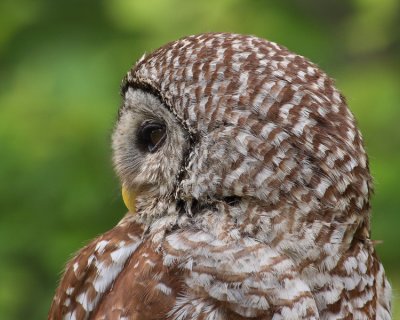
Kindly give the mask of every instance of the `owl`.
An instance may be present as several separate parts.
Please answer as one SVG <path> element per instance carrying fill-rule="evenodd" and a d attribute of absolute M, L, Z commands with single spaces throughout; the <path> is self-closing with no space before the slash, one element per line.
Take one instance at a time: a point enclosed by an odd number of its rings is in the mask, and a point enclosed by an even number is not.
<path fill-rule="evenodd" d="M 129 210 L 117 226 L 83 247 L 67 265 L 51 306 L 48 319 L 166 319 L 170 320 L 279 319 L 391 319 L 391 289 L 370 237 L 370 201 L 372 182 L 361 135 L 343 97 L 335 87 L 332 80 L 313 63 L 275 43 L 252 36 L 223 33 L 207 33 L 186 37 L 170 43 L 141 58 L 124 78 L 121 88 L 122 101 L 112 138 L 113 159 L 116 172 L 121 181 L 123 197 Z"/>

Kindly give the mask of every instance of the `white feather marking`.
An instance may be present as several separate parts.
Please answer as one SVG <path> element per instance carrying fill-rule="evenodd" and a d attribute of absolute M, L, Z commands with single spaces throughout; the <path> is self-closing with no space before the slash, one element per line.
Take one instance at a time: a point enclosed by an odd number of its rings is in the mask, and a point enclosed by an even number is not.
<path fill-rule="evenodd" d="M 352 171 L 358 164 L 358 163 L 352 156 L 351 159 L 345 164 L 346 168 L 348 171 Z"/>
<path fill-rule="evenodd" d="M 238 90 L 239 93 L 248 91 L 247 90 L 247 83 L 249 75 L 248 72 L 242 72 L 239 77 L 239 83 L 241 83 L 240 88 Z"/>
<path fill-rule="evenodd" d="M 355 131 L 350 128 L 347 130 L 347 135 L 350 141 L 353 142 L 355 138 Z"/>
<path fill-rule="evenodd" d="M 335 90 L 333 93 L 333 98 L 337 103 L 341 103 L 342 101 L 341 97 L 338 91 Z"/>
<path fill-rule="evenodd" d="M 304 128 L 305 128 L 308 123 L 309 125 L 309 121 L 308 119 L 300 118 L 299 122 L 294 126 L 292 130 L 295 135 L 297 136 L 301 136 L 303 134 Z"/>
<path fill-rule="evenodd" d="M 361 190 L 364 195 L 368 195 L 368 189 L 369 191 L 368 185 L 366 181 L 367 180 L 363 180 L 361 187 Z"/>
<path fill-rule="evenodd" d="M 339 278 L 335 280 L 345 283 L 344 284 L 345 289 L 349 291 L 353 290 L 359 285 L 361 278 L 357 273 L 355 273 L 347 277 L 336 277 Z"/>
<path fill-rule="evenodd" d="M 286 132 L 282 131 L 278 133 L 275 137 L 272 143 L 275 146 L 279 146 L 282 142 L 283 141 L 289 137 L 289 136 Z"/>
<path fill-rule="evenodd" d="M 259 110 L 260 114 L 264 116 L 265 116 L 268 110 L 268 108 L 263 106 L 264 107 L 260 109 L 261 106 L 268 93 L 269 92 L 270 92 L 275 83 L 273 82 L 267 82 L 262 85 L 262 87 L 259 92 L 253 100 L 253 109 L 258 110 Z"/>
<path fill-rule="evenodd" d="M 183 267 L 184 269 L 192 271 L 193 265 L 193 259 L 191 258 L 189 258 L 186 263 L 185 263 Z"/>
<path fill-rule="evenodd" d="M 319 143 L 318 150 L 321 154 L 325 154 L 326 151 L 330 149 L 329 148 L 323 144 L 321 143 L 320 145 Z"/>
<path fill-rule="evenodd" d="M 105 263 L 101 262 L 96 262 L 96 266 L 98 271 L 98 274 L 96 278 L 93 282 L 93 286 L 98 293 L 104 292 L 111 284 L 120 272 L 125 263 L 128 258 L 136 249 L 139 246 L 140 242 L 135 242 L 118 249 L 111 253 L 111 257 L 113 262 L 109 265 L 105 265 Z"/>
<path fill-rule="evenodd" d="M 66 291 L 66 294 L 69 295 L 70 295 L 74 292 L 75 288 L 73 287 L 68 287 Z"/>
<path fill-rule="evenodd" d="M 76 301 L 78 301 L 87 312 L 88 312 L 92 311 L 95 305 L 94 301 L 89 301 L 89 297 L 88 297 L 86 292 L 83 292 L 76 297 Z"/>
<path fill-rule="evenodd" d="M 168 244 L 176 250 L 183 251 L 189 250 L 191 247 L 185 244 L 184 240 L 183 242 L 180 236 L 176 234 L 171 234 L 173 235 L 168 236 L 166 240 L 167 242 L 168 240 Z"/>
<path fill-rule="evenodd" d="M 70 312 L 64 315 L 63 319 L 66 320 L 76 320 L 76 311 L 72 311 L 74 312 Z"/>
<path fill-rule="evenodd" d="M 287 118 L 290 111 L 294 106 L 292 103 L 287 103 L 283 105 L 280 108 L 279 114 L 281 118 L 285 119 Z"/>
<path fill-rule="evenodd" d="M 332 185 L 330 181 L 326 179 L 321 179 L 321 180 L 317 187 L 316 188 L 316 192 L 318 195 L 318 196 L 322 197 L 324 196 L 327 189 Z"/>
<path fill-rule="evenodd" d="M 317 81 L 317 83 L 320 89 L 324 89 L 325 83 L 325 78 L 323 77 L 319 77 Z"/>
<path fill-rule="evenodd" d="M 260 135 L 265 139 L 267 139 L 269 135 L 272 131 L 274 129 L 277 127 L 274 123 L 266 123 L 268 124 L 264 125 L 261 131 Z"/>
<path fill-rule="evenodd" d="M 303 71 L 299 71 L 298 73 L 297 71 L 297 75 L 302 81 L 306 81 L 305 77 L 306 73 Z"/>
<path fill-rule="evenodd" d="M 79 266 L 78 262 L 75 262 L 73 265 L 73 270 L 76 275 L 76 271 L 77 271 Z"/>
<path fill-rule="evenodd" d="M 100 254 L 102 254 L 103 253 L 105 248 L 109 242 L 110 241 L 104 240 L 99 241 L 96 245 L 95 250 L 96 251 Z"/>
<path fill-rule="evenodd" d="M 174 264 L 178 259 L 178 257 L 176 256 L 174 256 L 170 254 L 168 254 L 164 255 L 164 257 L 163 262 L 165 266 L 170 266 Z"/>
<path fill-rule="evenodd" d="M 170 295 L 172 291 L 172 289 L 163 283 L 159 283 L 155 286 L 155 290 L 156 289 L 160 291 L 164 294 L 166 295 Z"/>
<path fill-rule="evenodd" d="M 154 268 L 156 264 L 156 263 L 151 260 L 146 260 L 145 263 L 146 266 L 147 264 L 150 268 Z"/>
<path fill-rule="evenodd" d="M 69 306 L 71 302 L 70 298 L 69 298 L 65 299 L 65 300 L 63 304 L 64 306 L 68 307 Z"/>
<path fill-rule="evenodd" d="M 132 243 L 132 244 L 120 247 L 111 253 L 111 258 L 114 262 L 119 263 L 121 261 L 125 262 L 127 258 L 131 255 L 134 250 L 136 250 L 138 243 Z"/>
<path fill-rule="evenodd" d="M 354 269 L 355 270 L 357 266 L 357 261 L 355 257 L 351 256 L 344 261 L 344 266 L 348 275 L 351 275 Z"/>
<path fill-rule="evenodd" d="M 96 261 L 96 258 L 94 254 L 91 254 L 88 259 L 87 262 L 87 266 L 90 266 L 95 259 Z"/>
<path fill-rule="evenodd" d="M 192 272 L 190 277 L 186 278 L 186 280 L 185 281 L 190 288 L 198 287 L 207 288 L 213 283 L 214 278 L 212 275 L 194 272 Z"/>
<path fill-rule="evenodd" d="M 210 234 L 203 232 L 197 232 L 195 233 L 190 233 L 187 238 L 189 241 L 196 242 L 203 242 L 208 243 L 214 240 L 214 239 Z"/>
<path fill-rule="evenodd" d="M 307 69 L 307 73 L 311 76 L 315 75 L 315 68 L 314 68 L 310 66 L 308 66 Z"/>
<path fill-rule="evenodd" d="M 261 186 L 265 180 L 271 177 L 274 173 L 272 170 L 267 167 L 265 167 L 259 172 L 258 172 L 255 178 L 255 185 L 257 186 Z"/>

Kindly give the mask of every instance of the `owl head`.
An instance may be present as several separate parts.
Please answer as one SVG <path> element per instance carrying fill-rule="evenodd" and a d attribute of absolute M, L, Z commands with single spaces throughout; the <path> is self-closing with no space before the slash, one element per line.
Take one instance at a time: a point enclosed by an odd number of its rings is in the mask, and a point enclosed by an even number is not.
<path fill-rule="evenodd" d="M 368 235 L 368 217 L 371 180 L 361 135 L 343 97 L 334 86 L 333 81 L 315 65 L 303 57 L 292 53 L 282 46 L 256 37 L 222 33 L 210 33 L 187 37 L 171 43 L 140 59 L 124 78 L 121 91 L 123 99 L 113 137 L 114 165 L 127 194 L 135 194 L 135 213 L 140 220 L 149 225 L 164 217 L 188 217 L 194 219 L 228 217 L 228 223 L 265 240 L 278 223 L 285 226 L 297 240 L 302 233 L 316 229 L 315 222 L 326 226 L 345 224 L 340 236 L 341 241 L 347 237 L 351 239 L 356 232 L 361 237 Z"/>

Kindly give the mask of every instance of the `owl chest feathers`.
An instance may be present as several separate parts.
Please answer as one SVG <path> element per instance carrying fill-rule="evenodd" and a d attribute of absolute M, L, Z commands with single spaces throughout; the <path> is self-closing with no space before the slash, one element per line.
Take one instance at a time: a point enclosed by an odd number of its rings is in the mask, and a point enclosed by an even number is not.
<path fill-rule="evenodd" d="M 186 227 L 160 228 L 155 224 L 149 234 L 131 215 L 124 218 L 119 225 L 87 246 L 68 264 L 65 275 L 54 300 L 52 309 L 60 313 L 52 315 L 55 319 L 156 319 L 271 319 L 274 315 L 286 319 L 318 319 L 330 314 L 341 315 L 351 314 L 363 316 L 375 314 L 377 290 L 383 295 L 388 289 L 383 278 L 375 282 L 372 271 L 382 269 L 381 265 L 371 256 L 367 245 L 360 243 L 351 244 L 344 253 L 332 244 L 321 249 L 314 242 L 327 236 L 328 231 L 314 226 L 315 235 L 304 234 L 304 239 L 292 239 L 279 232 L 276 216 L 266 214 L 261 224 L 276 236 L 263 239 L 261 230 L 243 230 L 237 220 L 212 211 L 194 219 L 184 219 L 176 224 Z M 171 224 L 171 218 L 164 218 L 163 226 Z M 219 209 L 227 211 L 229 206 L 224 205 Z M 338 235 L 330 234 L 331 238 L 338 240 Z"/>

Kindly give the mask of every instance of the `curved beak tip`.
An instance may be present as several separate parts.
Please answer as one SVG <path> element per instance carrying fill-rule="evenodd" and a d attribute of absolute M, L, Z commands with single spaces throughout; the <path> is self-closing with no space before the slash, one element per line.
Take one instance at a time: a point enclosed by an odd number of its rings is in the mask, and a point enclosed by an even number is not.
<path fill-rule="evenodd" d="M 128 189 L 124 186 L 122 186 L 122 197 L 125 205 L 131 213 L 135 213 L 136 209 L 136 207 L 135 203 L 136 197 L 135 193 L 131 190 Z"/>

